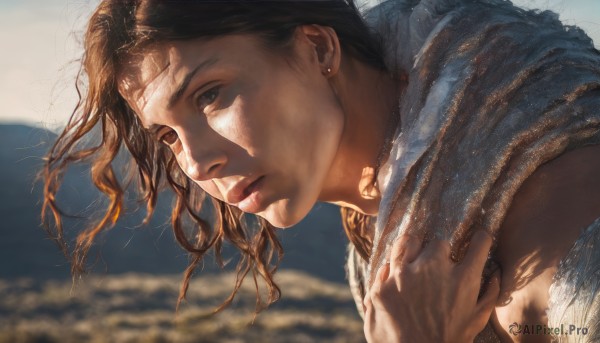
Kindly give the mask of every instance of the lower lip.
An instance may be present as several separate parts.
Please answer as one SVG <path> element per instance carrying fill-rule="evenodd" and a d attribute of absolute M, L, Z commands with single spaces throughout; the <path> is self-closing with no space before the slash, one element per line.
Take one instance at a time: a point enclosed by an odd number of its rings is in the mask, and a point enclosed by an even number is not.
<path fill-rule="evenodd" d="M 261 198 L 259 191 L 263 182 L 264 176 L 262 176 L 254 182 L 249 186 L 249 192 L 248 196 L 238 203 L 237 207 L 244 212 L 249 213 L 257 213 L 262 209 Z"/>

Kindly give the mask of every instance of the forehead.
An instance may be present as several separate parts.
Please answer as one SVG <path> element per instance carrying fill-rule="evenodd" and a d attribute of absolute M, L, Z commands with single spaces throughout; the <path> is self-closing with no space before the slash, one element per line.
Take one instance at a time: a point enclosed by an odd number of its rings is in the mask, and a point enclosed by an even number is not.
<path fill-rule="evenodd" d="M 139 116 L 151 104 L 157 105 L 157 100 L 162 106 L 166 106 L 167 98 L 175 92 L 178 84 L 193 70 L 200 64 L 204 64 L 208 66 L 226 66 L 230 69 L 244 69 L 244 65 L 256 65 L 258 59 L 264 62 L 271 57 L 262 46 L 262 41 L 254 35 L 228 35 L 215 38 L 174 41 L 155 44 L 134 55 L 125 62 L 118 76 L 118 87 L 120 93 Z"/>
<path fill-rule="evenodd" d="M 117 78 L 119 92 L 125 99 L 136 113 L 140 116 L 144 111 L 151 99 L 166 92 L 164 86 L 169 80 L 174 81 L 175 75 L 175 69 L 182 69 L 184 66 L 184 51 L 186 47 L 176 43 L 167 42 L 165 43 L 155 44 L 134 55 L 130 56 L 122 66 Z"/>

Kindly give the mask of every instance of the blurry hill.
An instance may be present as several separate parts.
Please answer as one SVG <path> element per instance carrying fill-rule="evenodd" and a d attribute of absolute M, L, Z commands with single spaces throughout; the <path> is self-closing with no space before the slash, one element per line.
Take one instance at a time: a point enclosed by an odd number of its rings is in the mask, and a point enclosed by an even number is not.
<path fill-rule="evenodd" d="M 40 226 L 41 183 L 34 180 L 42 162 L 42 158 L 56 137 L 54 133 L 41 129 L 20 125 L 0 125 L 0 229 L 0 279 L 31 277 L 41 279 L 69 277 L 69 267 L 64 258 Z M 170 199 L 166 195 L 159 203 L 158 209 L 148 227 L 138 227 L 143 215 L 141 211 L 127 215 L 115 228 L 104 235 L 99 250 L 101 254 L 89 255 L 92 261 L 96 255 L 95 271 L 116 274 L 133 272 L 159 274 L 175 274 L 183 271 L 187 263 L 187 255 L 175 242 L 169 225 Z M 343 266 L 345 254 L 346 239 L 339 218 L 339 210 L 334 205 L 318 204 L 303 222 L 279 233 L 284 247 L 285 255 L 280 268 L 299 270 L 328 281 L 345 283 Z M 86 166 L 74 166 L 69 170 L 58 198 L 68 213 L 86 217 L 95 214 L 89 210 L 99 196 L 91 184 Z M 72 236 L 87 224 L 87 218 L 69 220 L 66 224 Z M 210 263 L 206 263 L 204 271 L 209 273 L 215 269 Z M 128 207 L 136 207 L 135 203 L 131 202 Z"/>
<path fill-rule="evenodd" d="M 57 136 L 49 131 L 20 125 L 0 125 L 0 295 L 0 343 L 157 342 L 189 343 L 212 342 L 364 342 L 362 323 L 345 280 L 343 266 L 347 241 L 343 232 L 337 207 L 320 203 L 298 226 L 278 232 L 286 254 L 275 277 L 282 290 L 282 298 L 252 322 L 255 298 L 253 282 L 245 282 L 230 308 L 215 316 L 209 316 L 210 312 L 227 297 L 234 283 L 232 272 L 218 273 L 208 257 L 202 271 L 192 280 L 186 301 L 175 316 L 175 306 L 182 272 L 187 264 L 187 255 L 175 242 L 169 225 L 170 199 L 167 193 L 160 201 L 150 225 L 139 227 L 144 211 L 131 211 L 111 230 L 105 233 L 89 259 L 96 262 L 91 274 L 73 289 L 66 260 L 40 226 L 41 183 L 35 181 L 43 157 Z M 91 184 L 88 169 L 84 164 L 70 168 L 58 196 L 59 202 L 66 212 L 81 217 L 66 221 L 67 237 L 74 237 L 102 207 L 98 193 Z M 134 200 L 125 202 L 128 209 L 140 207 Z"/>

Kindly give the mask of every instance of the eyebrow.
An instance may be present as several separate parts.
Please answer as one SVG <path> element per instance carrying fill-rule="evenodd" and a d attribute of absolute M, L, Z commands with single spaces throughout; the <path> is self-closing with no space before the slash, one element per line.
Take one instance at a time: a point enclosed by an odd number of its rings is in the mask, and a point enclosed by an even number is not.
<path fill-rule="evenodd" d="M 146 129 L 148 132 L 156 138 L 158 137 L 157 135 L 159 130 L 165 125 L 153 124 L 146 128 Z"/>
<path fill-rule="evenodd" d="M 191 71 L 187 74 L 179 85 L 174 93 L 170 96 L 168 104 L 168 108 L 172 108 L 176 102 L 178 102 L 184 94 L 195 75 L 202 70 L 207 68 L 215 64 L 219 59 L 215 57 L 213 57 L 204 61 L 198 65 Z"/>

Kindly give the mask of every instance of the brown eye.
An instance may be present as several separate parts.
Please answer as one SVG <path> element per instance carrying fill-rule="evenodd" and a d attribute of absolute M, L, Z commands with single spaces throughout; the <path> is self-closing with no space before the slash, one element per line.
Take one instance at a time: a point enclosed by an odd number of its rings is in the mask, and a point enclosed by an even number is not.
<path fill-rule="evenodd" d="M 219 87 L 217 86 L 209 90 L 197 97 L 195 101 L 198 108 L 202 109 L 207 106 L 211 104 L 215 101 L 219 94 Z"/>
<path fill-rule="evenodd" d="M 174 130 L 170 130 L 168 131 L 159 137 L 159 141 L 167 145 L 171 145 L 175 143 L 176 142 L 178 137 L 177 136 L 176 132 Z"/>

